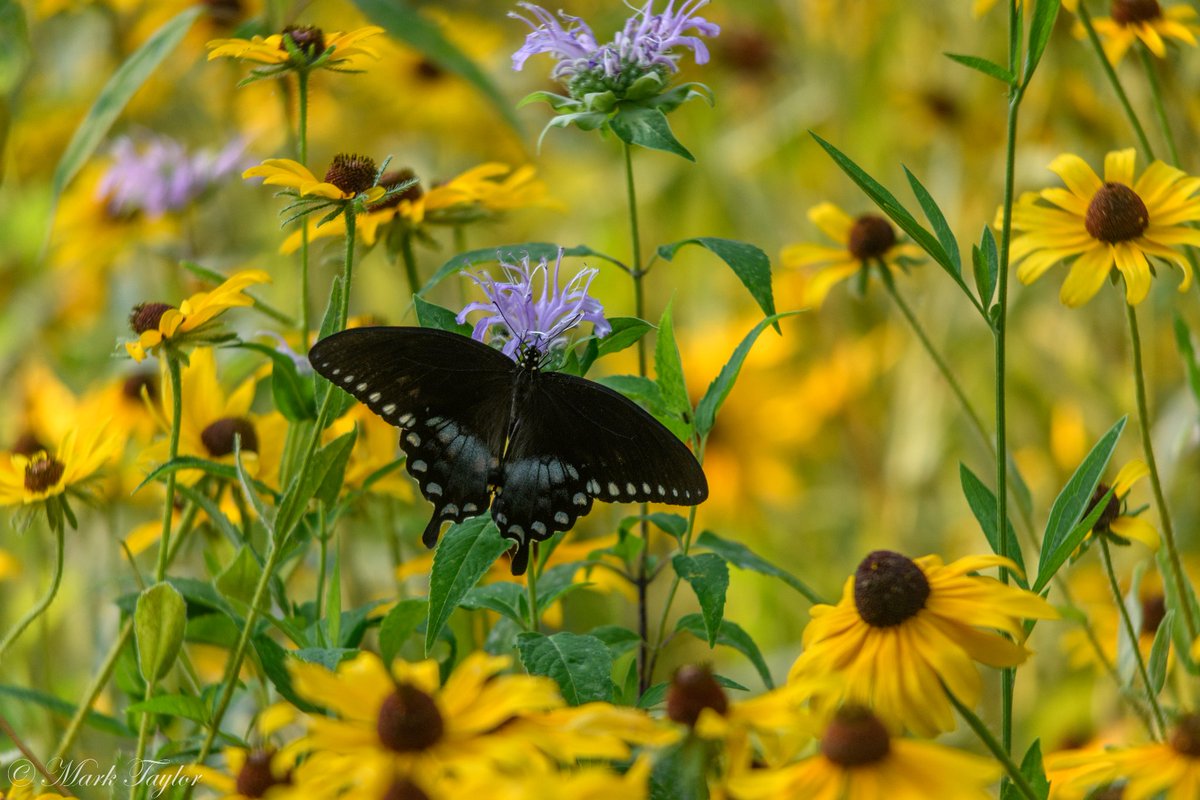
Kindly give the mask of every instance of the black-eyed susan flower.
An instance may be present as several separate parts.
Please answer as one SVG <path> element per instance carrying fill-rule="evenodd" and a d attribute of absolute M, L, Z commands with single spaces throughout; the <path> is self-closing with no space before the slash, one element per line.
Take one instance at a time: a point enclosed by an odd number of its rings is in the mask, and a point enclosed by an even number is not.
<path fill-rule="evenodd" d="M 134 308 L 130 316 L 130 327 L 139 337 L 137 341 L 125 343 L 126 351 L 137 361 L 145 360 L 146 354 L 161 346 L 178 347 L 185 345 L 210 344 L 227 338 L 215 326 L 214 320 L 230 308 L 249 306 L 255 301 L 243 291 L 251 285 L 271 282 L 268 274 L 260 270 L 247 270 L 234 275 L 210 292 L 200 292 L 183 301 L 178 308 L 162 302 L 143 303 Z"/>
<path fill-rule="evenodd" d="M 1145 518 L 1130 513 L 1128 497 L 1133 485 L 1150 473 L 1145 461 L 1134 459 L 1123 466 L 1110 486 L 1102 482 L 1097 485 L 1085 515 L 1090 514 L 1111 488 L 1113 493 L 1093 528 L 1090 537 L 1107 535 L 1118 544 L 1128 544 L 1130 540 L 1138 541 L 1153 549 L 1159 546 L 1158 532 Z"/>
<path fill-rule="evenodd" d="M 1166 39 L 1195 46 L 1200 28 L 1194 21 L 1198 12 L 1189 4 L 1175 4 L 1164 9 L 1158 0 L 1112 0 L 1110 17 L 1093 20 L 1095 31 L 1101 38 L 1106 56 L 1112 64 L 1118 63 L 1131 46 L 1140 40 L 1149 51 L 1159 58 L 1165 58 L 1167 54 Z M 1082 38 L 1086 33 L 1081 23 L 1076 29 L 1076 35 Z"/>
<path fill-rule="evenodd" d="M 1066 183 L 1066 188 L 1051 188 L 1021 196 L 1013 209 L 1012 224 L 1014 233 L 1011 254 L 1014 263 L 1019 263 L 1017 275 L 1023 284 L 1031 284 L 1053 266 L 1070 261 L 1070 271 L 1060 291 L 1061 302 L 1075 308 L 1093 298 L 1115 267 L 1125 280 L 1127 302 L 1135 306 L 1147 296 L 1153 272 L 1151 260 L 1174 264 L 1184 272 L 1179 291 L 1185 291 L 1192 282 L 1192 269 L 1179 247 L 1200 245 L 1200 232 L 1187 224 L 1200 220 L 1200 180 L 1156 160 L 1135 181 L 1135 151 L 1131 149 L 1107 153 L 1103 180 L 1078 156 L 1064 153 L 1048 166 Z"/>
<path fill-rule="evenodd" d="M 1058 786 L 1056 797 L 1067 799 L 1091 797 L 1091 790 L 1119 783 L 1123 784 L 1122 800 L 1149 800 L 1156 797 L 1165 800 L 1193 800 L 1200 795 L 1200 714 L 1187 713 L 1180 715 L 1165 742 L 1130 747 L 1106 749 L 1091 748 L 1055 753 L 1047 756 L 1045 764 L 1048 774 L 1054 777 Z"/>
<path fill-rule="evenodd" d="M 868 710 L 859 706 L 846 706 L 837 711 L 820 733 L 820 752 L 795 764 L 773 769 L 748 769 L 734 776 L 729 783 L 733 795 L 741 800 L 927 800 L 985 800 L 993 796 L 986 790 L 1001 774 L 1001 766 L 990 760 L 936 744 L 894 737 L 881 720 Z"/>
<path fill-rule="evenodd" d="M 261 797 L 276 800 L 294 797 L 298 799 L 308 796 L 296 773 L 298 752 L 293 748 L 289 750 L 277 750 L 269 748 L 252 750 L 244 748 L 230 747 L 223 750 L 224 770 L 198 765 L 188 767 L 188 773 L 200 783 L 212 789 L 216 795 L 224 800 L 256 800 Z"/>
<path fill-rule="evenodd" d="M 881 550 L 868 554 L 845 584 L 842 598 L 836 606 L 816 605 L 803 635 L 804 651 L 791 668 L 790 683 L 812 678 L 837 677 L 834 699 L 862 702 L 887 721 L 927 737 L 956 727 L 947 691 L 967 706 L 975 706 L 982 694 L 982 682 L 975 662 L 998 668 L 1020 665 L 1030 654 L 1020 642 L 1024 636 L 1022 619 L 1053 619 L 1058 613 L 1043 599 L 1030 592 L 972 573 L 995 566 L 1013 567 L 1012 562 L 994 555 L 967 557 L 946 565 L 935 555 L 913 560 L 894 552 Z"/>
<path fill-rule="evenodd" d="M 0 455 L 0 506 L 33 506 L 71 494 L 78 494 L 84 486 L 98 471 L 115 457 L 121 442 L 101 420 L 94 424 L 68 432 L 56 447 L 27 454 L 12 453 Z"/>
<path fill-rule="evenodd" d="M 381 185 L 384 170 L 377 167 L 373 159 L 361 155 L 341 153 L 335 155 L 323 178 L 319 179 L 304 165 L 290 159 L 268 159 L 243 173 L 243 179 L 262 178 L 265 185 L 275 185 L 284 187 L 281 194 L 297 199 L 283 210 L 288 216 L 284 224 L 320 212 L 328 212 L 317 224 L 317 229 L 347 213 L 360 214 L 374 204 L 382 202 L 409 189 L 415 181 L 403 180 L 391 186 Z"/>
<path fill-rule="evenodd" d="M 820 307 L 832 286 L 858 274 L 865 281 L 873 264 L 894 272 L 921 257 L 921 250 L 912 244 L 900 241 L 891 223 L 880 215 L 866 214 L 853 218 L 833 203 L 821 203 L 808 211 L 809 219 L 839 246 L 835 247 L 805 243 L 786 246 L 781 253 L 782 264 L 789 269 L 820 268 L 805 285 L 804 304 Z"/>
<path fill-rule="evenodd" d="M 362 44 L 365 39 L 383 33 L 383 29 L 376 26 L 366 26 L 352 31 L 326 33 L 317 27 L 290 25 L 278 34 L 263 37 L 219 39 L 208 42 L 208 60 L 226 57 L 266 65 L 252 71 L 252 80 L 271 77 L 291 71 L 308 71 L 316 69 L 325 69 L 337 72 L 361 72 L 368 59 L 379 59 L 376 51 Z"/>
<path fill-rule="evenodd" d="M 1071 668 L 1105 670 L 1118 662 L 1120 640 L 1123 636 L 1121 616 L 1114 602 L 1109 582 L 1101 566 L 1096 563 L 1085 563 L 1072 570 L 1069 585 L 1073 606 L 1086 615 L 1090 631 L 1076 625 L 1064 632 L 1061 641 Z M 1136 587 L 1137 604 L 1129 604 L 1131 621 L 1138 633 L 1139 648 L 1144 659 L 1149 659 L 1155 637 L 1167 613 L 1165 591 L 1160 573 L 1153 568 L 1142 576 Z M 1131 594 L 1129 582 L 1121 580 L 1122 591 Z"/>

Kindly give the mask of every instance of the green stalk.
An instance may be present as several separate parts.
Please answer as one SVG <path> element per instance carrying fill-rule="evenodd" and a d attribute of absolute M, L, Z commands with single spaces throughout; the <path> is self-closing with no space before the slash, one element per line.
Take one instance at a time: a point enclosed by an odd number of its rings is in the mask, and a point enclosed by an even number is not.
<path fill-rule="evenodd" d="M 1118 581 L 1113 567 L 1107 535 L 1102 533 L 1098 536 L 1101 547 L 1102 559 L 1111 590 L 1126 634 L 1131 644 L 1140 678 L 1145 689 L 1146 697 L 1158 726 L 1158 731 L 1151 731 L 1152 737 L 1157 741 L 1161 741 L 1161 736 L 1167 729 L 1166 721 L 1149 678 L 1148 672 L 1139 645 L 1139 637 L 1134 628 L 1119 587 Z"/>
<path fill-rule="evenodd" d="M 356 217 L 353 208 L 348 208 L 345 212 L 346 245 L 342 277 L 342 295 L 337 326 L 338 330 L 345 329 L 349 316 L 349 310 L 356 229 Z"/>
<path fill-rule="evenodd" d="M 145 770 L 149 768 L 145 762 L 145 757 L 147 745 L 149 739 L 151 722 L 154 716 L 152 712 L 146 711 L 142 715 L 132 767 L 134 780 L 130 782 L 129 799 L 134 800 L 140 795 L 145 775 Z M 151 679 L 147 681 L 143 700 L 147 702 L 152 699 L 156 681 L 152 674 Z"/>
<path fill-rule="evenodd" d="M 1151 427 L 1146 396 L 1142 349 L 1135 307 L 1126 303 L 1126 314 L 1130 333 L 1133 356 L 1133 367 L 1136 390 L 1136 399 L 1144 458 L 1148 467 L 1155 501 L 1163 533 L 1163 542 L 1168 554 L 1172 575 L 1190 640 L 1195 640 L 1199 634 L 1186 587 L 1186 579 L 1174 532 L 1172 521 L 1161 484 L 1151 437 Z"/>
<path fill-rule="evenodd" d="M 64 557 L 64 530 L 60 515 L 58 524 L 50 523 L 55 541 L 55 560 L 50 586 L 40 600 L 14 625 L 0 642 L 0 661 L 10 647 L 31 624 L 47 610 L 55 598 L 59 589 L 63 573 Z M 51 498 L 46 502 L 58 502 L 57 498 Z"/>
<path fill-rule="evenodd" d="M 178 457 L 182 412 L 182 399 L 181 370 L 178 358 L 169 348 L 164 355 L 167 364 L 172 398 L 172 415 L 167 460 L 168 464 Z M 165 498 L 158 557 L 155 572 L 155 582 L 161 582 L 164 578 L 167 570 L 176 487 L 176 472 L 171 472 L 166 478 Z"/>
<path fill-rule="evenodd" d="M 308 220 L 301 220 L 301 239 L 300 250 L 301 272 L 300 325 L 302 351 L 306 351 L 309 346 L 310 326 L 309 293 L 309 241 Z M 298 90 L 298 134 L 297 139 L 298 161 L 303 165 L 307 166 L 307 117 L 308 95 L 308 72 L 302 69 L 297 72 Z"/>
<path fill-rule="evenodd" d="M 401 254 L 410 291 L 412 295 L 418 294 L 421 288 L 413 245 L 411 232 L 405 231 L 401 236 Z"/>
<path fill-rule="evenodd" d="M 1076 11 L 1077 18 L 1083 27 L 1111 86 L 1115 93 L 1148 161 L 1154 160 L 1154 152 L 1144 129 L 1134 110 L 1115 70 L 1104 52 L 1103 45 L 1095 30 L 1085 1 L 1081 0 Z"/>
<path fill-rule="evenodd" d="M 540 628 L 540 614 L 538 608 L 537 581 L 539 568 L 538 546 L 536 542 L 531 545 L 532 549 L 529 568 L 526 582 L 529 607 L 528 630 L 538 634 Z"/>
<path fill-rule="evenodd" d="M 1012 759 L 1008 749 L 995 739 L 983 721 L 946 689 L 946 696 L 985 746 L 1004 767 L 1008 778 L 1026 800 L 1039 800 L 1039 796 L 1030 785 L 1018 766 Z"/>
<path fill-rule="evenodd" d="M 1136 48 L 1145 71 L 1151 91 L 1152 102 L 1157 120 L 1167 144 L 1168 153 L 1172 164 L 1176 166 L 1180 166 L 1180 159 L 1174 134 L 1170 125 L 1163 99 L 1161 86 L 1155 65 L 1148 50 L 1143 44 Z"/>

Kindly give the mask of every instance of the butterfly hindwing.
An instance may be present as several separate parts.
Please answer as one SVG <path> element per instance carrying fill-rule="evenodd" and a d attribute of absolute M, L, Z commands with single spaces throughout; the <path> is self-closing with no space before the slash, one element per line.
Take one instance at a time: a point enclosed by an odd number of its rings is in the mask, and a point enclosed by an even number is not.
<path fill-rule="evenodd" d="M 390 423 L 402 429 L 399 442 L 406 455 L 406 469 L 417 482 L 424 497 L 434 504 L 434 514 L 422 538 L 428 547 L 434 546 L 442 523 L 460 521 L 483 512 L 490 504 L 489 488 L 503 450 L 516 365 L 501 353 L 460 335 L 432 329 L 401 327 L 352 328 L 319 341 L 309 355 L 316 371 L 357 398 Z"/>
<path fill-rule="evenodd" d="M 523 574 L 528 558 L 528 547 L 534 541 L 546 540 L 556 532 L 570 530 L 578 519 L 591 511 L 592 499 L 586 491 L 586 481 L 573 463 L 549 452 L 532 453 L 549 448 L 523 448 L 522 423 L 514 434 L 502 471 L 499 490 L 492 504 L 492 514 L 502 535 L 515 541 L 518 547 L 512 562 L 513 574 Z"/>

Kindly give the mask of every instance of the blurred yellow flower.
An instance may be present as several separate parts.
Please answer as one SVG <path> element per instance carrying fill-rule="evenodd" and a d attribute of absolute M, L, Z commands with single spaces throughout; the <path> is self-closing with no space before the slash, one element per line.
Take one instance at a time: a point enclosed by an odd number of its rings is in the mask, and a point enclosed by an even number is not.
<path fill-rule="evenodd" d="M 318 180 L 307 167 L 291 159 L 267 159 L 261 164 L 243 171 L 243 178 L 262 177 L 264 185 L 277 185 L 294 189 L 300 197 L 315 196 L 337 201 L 353 199 L 362 192 L 366 192 L 368 202 L 379 199 L 386 191 L 384 187 L 375 185 L 376 167 L 372 159 L 362 156 L 347 154 L 337 154 L 322 180 Z"/>
<path fill-rule="evenodd" d="M 297 69 L 322 68 L 343 72 L 359 71 L 364 65 L 365 59 L 378 59 L 376 51 L 360 44 L 362 40 L 383 33 L 383 29 L 376 26 L 367 26 L 352 31 L 326 33 L 312 26 L 289 26 L 281 33 L 265 37 L 255 36 L 248 40 L 239 38 L 213 40 L 208 43 L 208 60 L 226 57 L 272 66 L 283 66 Z M 285 36 L 303 58 L 297 62 L 284 40 Z"/>
<path fill-rule="evenodd" d="M 1185 291 L 1192 282 L 1192 267 L 1176 247 L 1200 245 L 1200 232 L 1187 224 L 1200 220 L 1200 180 L 1162 162 L 1154 161 L 1135 182 L 1135 150 L 1131 149 L 1107 153 L 1103 180 L 1078 156 L 1064 153 L 1048 166 L 1062 178 L 1067 188 L 1051 188 L 1021 196 L 1013 209 L 1012 261 L 1020 264 L 1017 274 L 1023 284 L 1031 284 L 1051 267 L 1073 258 L 1070 271 L 1061 289 L 1060 299 L 1066 306 L 1077 307 L 1092 299 L 1115 267 L 1125 279 L 1127 303 L 1135 306 L 1147 297 L 1152 275 L 1150 257 L 1175 264 L 1185 273 L 1178 290 Z"/>
<path fill-rule="evenodd" d="M 1124 787 L 1120 797 L 1124 800 L 1148 800 L 1161 797 L 1165 800 L 1194 800 L 1200 796 L 1200 714 L 1184 713 L 1177 720 L 1166 741 L 1130 747 L 1106 749 L 1092 748 L 1054 753 L 1045 758 L 1047 773 L 1056 778 L 1053 796 L 1056 800 L 1075 800 L 1090 796 L 1091 790 L 1121 781 Z"/>
<path fill-rule="evenodd" d="M 879 215 L 865 214 L 853 219 L 833 203 L 821 203 L 808 211 L 809 219 L 840 246 L 836 247 L 805 243 L 786 246 L 781 253 L 782 264 L 789 269 L 823 267 L 810 278 L 804 292 L 804 304 L 819 307 L 833 286 L 855 275 L 863 275 L 864 282 L 872 264 L 894 271 L 902 267 L 903 259 L 914 260 L 921 258 L 922 252 L 916 245 L 899 241 L 895 230 L 889 221 Z"/>
<path fill-rule="evenodd" d="M 6 457 L 0 456 L 0 505 L 26 505 L 40 502 L 78 488 L 116 455 L 121 443 L 102 420 L 97 423 L 68 432 L 54 451 L 40 451 L 32 455 L 10 454 Z"/>
<path fill-rule="evenodd" d="M 1093 537 L 1107 533 L 1111 533 L 1124 540 L 1136 540 L 1153 549 L 1157 549 L 1159 542 L 1158 532 L 1144 517 L 1127 514 L 1127 499 L 1132 486 L 1139 480 L 1149 475 L 1149 470 L 1145 462 L 1138 458 L 1129 462 L 1121 468 L 1112 484 L 1113 494 L 1089 535 Z M 1086 513 L 1090 514 L 1096 505 L 1111 488 L 1106 484 L 1098 484 Z"/>
<path fill-rule="evenodd" d="M 975 0 L 974 4 L 973 11 L 976 16 L 980 16 L 988 12 L 997 4 L 998 0 Z M 1078 5 L 1079 0 L 1062 0 L 1062 6 L 1069 11 L 1074 12 Z M 1014 0 L 1016 7 L 1020 9 L 1023 5 L 1023 0 Z"/>
<path fill-rule="evenodd" d="M 249 306 L 255 301 L 242 291 L 251 285 L 271 282 L 268 274 L 260 270 L 249 270 L 235 274 L 211 292 L 201 292 L 193 295 L 176 308 L 164 303 L 147 303 L 136 306 L 130 316 L 130 326 L 139 336 L 138 341 L 125 343 L 126 350 L 137 362 L 144 360 L 148 352 L 162 343 L 181 338 L 186 334 L 199 335 L 199 329 L 230 308 Z"/>
<path fill-rule="evenodd" d="M 1029 653 L 1020 642 L 1024 639 L 1022 619 L 1056 619 L 1057 611 L 1036 594 L 972 573 L 998 565 L 1013 568 L 1012 562 L 994 555 L 967 557 L 945 566 L 940 558 L 932 555 L 912 560 L 900 554 L 883 550 L 871 552 L 845 584 L 842 598 L 836 606 L 816 605 L 803 635 L 804 651 L 791 668 L 789 683 L 811 678 L 837 677 L 835 699 L 864 703 L 888 723 L 928 737 L 956 727 L 947 691 L 968 707 L 976 706 L 982 695 L 982 681 L 973 661 L 996 667 L 1012 667 L 1024 662 Z M 992 631 L 1006 632 L 1012 640 Z"/>
<path fill-rule="evenodd" d="M 869 711 L 860 707 L 847 707 L 839 710 L 825 728 L 819 753 L 795 764 L 776 769 L 753 769 L 742 771 L 731 779 L 730 788 L 739 800 L 915 800 L 987 800 L 993 796 L 986 790 L 1002 773 L 1000 765 L 988 759 L 936 744 L 893 737 L 883 723 Z"/>
<path fill-rule="evenodd" d="M 1082 564 L 1072 571 L 1069 584 L 1074 607 L 1085 615 L 1104 658 L 1103 663 L 1088 634 L 1081 626 L 1073 626 L 1064 632 L 1061 640 L 1071 667 L 1075 669 L 1089 667 L 1103 670 L 1118 664 L 1118 644 L 1123 635 L 1121 619 L 1106 575 L 1097 563 Z M 1139 647 L 1144 659 L 1149 659 L 1154 639 L 1164 619 L 1167 610 L 1165 593 L 1161 577 L 1157 571 L 1150 571 L 1142 577 L 1137 586 L 1137 605 L 1130 605 L 1131 620 L 1137 630 Z M 1123 581 L 1122 591 L 1128 596 L 1131 592 L 1128 582 Z"/>
<path fill-rule="evenodd" d="M 1185 4 L 1174 5 L 1164 9 L 1157 0 L 1112 0 L 1111 17 L 1096 19 L 1093 24 L 1096 32 L 1102 40 L 1106 56 L 1111 63 L 1117 64 L 1132 45 L 1140 40 L 1149 51 L 1159 58 L 1165 58 L 1167 53 L 1164 37 L 1193 46 L 1197 45 L 1196 33 L 1200 33 L 1200 27 L 1194 23 L 1197 13 L 1192 6 Z M 1081 38 L 1087 33 L 1081 24 L 1077 24 L 1075 34 Z"/>

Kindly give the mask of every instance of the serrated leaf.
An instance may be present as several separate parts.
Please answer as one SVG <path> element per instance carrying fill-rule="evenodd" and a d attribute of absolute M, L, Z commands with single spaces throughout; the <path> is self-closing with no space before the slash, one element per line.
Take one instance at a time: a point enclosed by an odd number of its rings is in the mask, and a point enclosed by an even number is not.
<path fill-rule="evenodd" d="M 517 636 L 517 646 L 522 663 L 531 674 L 549 677 L 557 682 L 567 704 L 575 706 L 590 702 L 611 702 L 613 697 L 612 657 L 605 643 L 592 636 L 562 632 L 547 636 L 539 633 L 525 632 Z"/>
<path fill-rule="evenodd" d="M 619 625 L 603 625 L 592 629 L 589 634 L 605 643 L 612 654 L 614 659 L 637 648 L 641 640 L 636 632 Z"/>
<path fill-rule="evenodd" d="M 716 644 L 728 646 L 743 654 L 754 666 L 767 689 L 773 689 L 774 685 L 769 669 L 761 652 L 751 636 L 737 624 L 729 620 L 722 620 L 716 638 Z M 676 624 L 676 631 L 685 631 L 702 640 L 706 640 L 707 634 L 704 621 L 701 615 L 693 613 L 682 617 Z"/>
<path fill-rule="evenodd" d="M 430 578 L 429 603 L 429 619 L 425 639 L 426 654 L 430 651 L 454 609 L 500 556 L 509 549 L 511 543 L 501 537 L 490 515 L 482 515 L 453 525 L 442 538 L 435 553 Z"/>
<path fill-rule="evenodd" d="M 134 614 L 134 632 L 138 655 L 139 669 L 143 679 L 149 683 L 155 683 L 166 675 L 174 665 L 182 644 L 187 622 L 187 604 L 180 592 L 169 583 L 163 582 L 147 588 L 139 595 Z"/>
<path fill-rule="evenodd" d="M 672 561 L 676 574 L 691 586 L 700 604 L 708 643 L 710 648 L 714 647 L 723 617 L 726 598 L 729 582 L 729 572 L 726 563 L 720 556 L 713 553 L 707 553 L 694 556 L 676 555 Z"/>
<path fill-rule="evenodd" d="M 657 251 L 660 257 L 671 262 L 679 250 L 689 244 L 696 245 L 708 250 L 722 260 L 734 273 L 749 292 L 765 315 L 777 321 L 773 292 L 770 259 L 763 250 L 751 244 L 735 240 L 713 237 L 696 237 L 660 246 Z"/>
<path fill-rule="evenodd" d="M 775 324 L 780 319 L 802 313 L 800 310 L 770 316 L 761 321 L 746 335 L 710 385 L 696 407 L 695 426 L 697 433 L 702 436 L 708 434 L 715 424 L 716 415 L 732 390 L 735 384 L 746 359 L 758 338 L 768 325 Z"/>
<path fill-rule="evenodd" d="M 675 338 L 673 327 L 673 300 L 667 304 L 659 323 L 655 349 L 655 364 L 656 382 L 660 391 L 664 408 L 668 413 L 686 419 L 690 416 L 692 410 L 686 386 L 681 358 Z"/>
<path fill-rule="evenodd" d="M 994 553 L 1001 554 L 1000 540 L 996 523 L 997 501 L 994 493 L 964 464 L 960 464 L 960 480 L 965 497 L 972 512 L 980 526 Z M 1004 555 L 1014 561 L 1020 570 L 1020 574 L 1012 576 L 1023 589 L 1029 589 L 1021 548 L 1010 519 L 1005 524 L 1005 550 Z"/>
<path fill-rule="evenodd" d="M 472 332 L 472 326 L 466 323 L 457 323 L 456 314 L 451 310 L 427 301 L 418 295 L 414 295 L 413 300 L 418 323 L 421 327 L 441 330 L 460 334 L 469 337 Z"/>
<path fill-rule="evenodd" d="M 1056 499 L 1051 509 L 1044 536 L 1038 567 L 1038 576 L 1033 585 L 1033 591 L 1040 593 L 1086 534 L 1086 528 L 1081 536 L 1076 528 L 1088 507 L 1096 487 L 1107 466 L 1128 418 L 1123 416 L 1097 443 L 1081 463 Z M 1096 519 L 1105 507 L 1101 502 L 1092 512 Z"/>
<path fill-rule="evenodd" d="M 1015 76 L 1006 68 L 989 60 L 975 56 L 946 52 L 945 56 L 955 62 L 993 78 L 1007 85 L 1015 83 Z"/>
<path fill-rule="evenodd" d="M 459 604 L 462 608 L 470 610 L 488 609 L 506 617 L 523 626 L 528 620 L 527 609 L 528 605 L 525 595 L 525 588 L 514 582 L 505 581 L 476 586 L 468 591 Z"/>
<path fill-rule="evenodd" d="M 608 125 L 619 139 L 629 145 L 636 145 L 649 149 L 658 150 L 674 154 L 693 162 L 695 158 L 674 136 L 666 116 L 660 108 L 628 106 L 622 108 L 608 121 Z"/>
<path fill-rule="evenodd" d="M 414 634 L 426 619 L 428 614 L 428 601 L 423 598 L 407 598 L 398 601 L 382 620 L 379 633 L 379 646 L 384 662 L 390 664 L 399 652 L 404 643 Z"/>
<path fill-rule="evenodd" d="M 787 571 L 772 564 L 752 551 L 743 544 L 725 539 L 709 531 L 703 531 L 696 541 L 696 545 L 710 550 L 722 557 L 727 562 L 743 569 L 778 578 L 806 597 L 811 603 L 823 603 L 823 599 L 805 583 Z"/>

